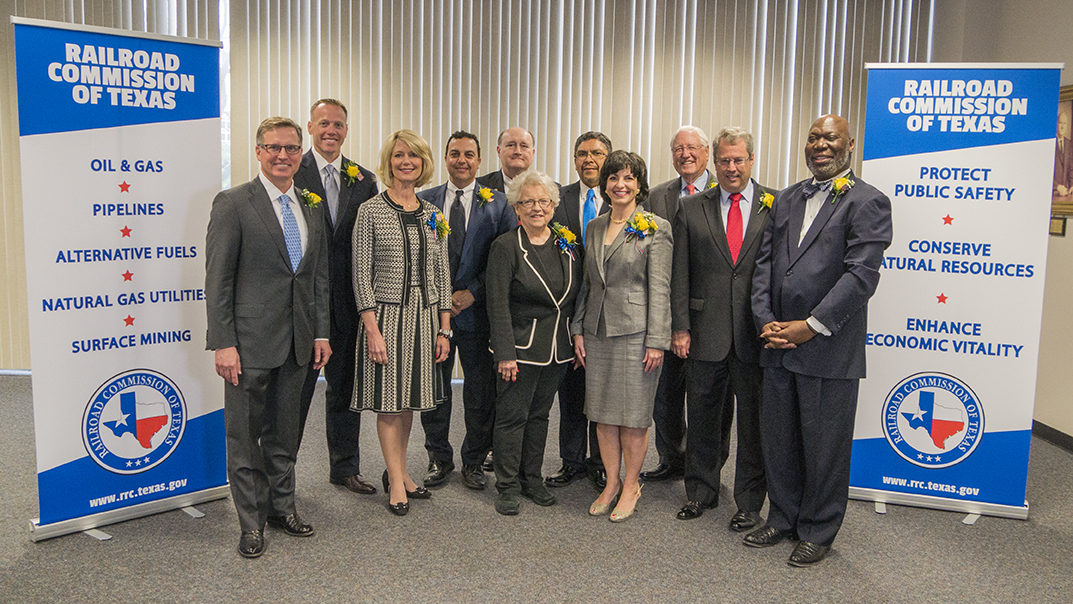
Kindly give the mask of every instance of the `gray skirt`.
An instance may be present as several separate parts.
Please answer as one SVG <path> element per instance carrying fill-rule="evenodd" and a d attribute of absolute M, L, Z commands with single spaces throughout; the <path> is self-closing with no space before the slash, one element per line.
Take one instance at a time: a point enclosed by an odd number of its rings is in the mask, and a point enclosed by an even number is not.
<path fill-rule="evenodd" d="M 584 340 L 586 352 L 586 388 L 585 413 L 589 421 L 605 424 L 635 428 L 646 428 L 652 425 L 654 400 L 662 366 L 651 372 L 644 372 L 645 338 L 646 332 L 616 337 L 602 337 L 585 331 Z"/>

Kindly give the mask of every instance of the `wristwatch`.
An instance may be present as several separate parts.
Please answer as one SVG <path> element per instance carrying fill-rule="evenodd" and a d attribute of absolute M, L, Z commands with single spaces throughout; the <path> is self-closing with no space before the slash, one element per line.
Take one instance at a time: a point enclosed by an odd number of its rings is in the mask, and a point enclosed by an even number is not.
<path fill-rule="evenodd" d="M 451 330 L 440 329 L 438 332 L 438 336 L 442 336 L 446 338 L 450 342 L 453 338 L 453 331 Z"/>

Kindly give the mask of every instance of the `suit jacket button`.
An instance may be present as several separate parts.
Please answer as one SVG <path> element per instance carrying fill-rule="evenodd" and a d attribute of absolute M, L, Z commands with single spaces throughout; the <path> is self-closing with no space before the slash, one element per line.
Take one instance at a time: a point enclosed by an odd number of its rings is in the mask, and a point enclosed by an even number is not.
<path fill-rule="evenodd" d="M 788 270 L 787 269 L 786 275 L 789 276 L 793 274 L 793 273 L 792 269 Z"/>

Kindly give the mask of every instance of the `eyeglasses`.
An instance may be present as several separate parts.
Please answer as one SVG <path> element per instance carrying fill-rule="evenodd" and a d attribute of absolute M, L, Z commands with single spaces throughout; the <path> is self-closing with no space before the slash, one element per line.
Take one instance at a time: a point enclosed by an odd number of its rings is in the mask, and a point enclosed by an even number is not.
<path fill-rule="evenodd" d="M 535 206 L 533 205 L 538 205 L 542 208 L 547 209 L 553 205 L 553 201 L 549 199 L 528 199 L 526 200 L 521 200 L 516 203 L 524 208 L 529 209 Z"/>
<path fill-rule="evenodd" d="M 259 144 L 258 146 L 267 152 L 272 155 L 277 155 L 280 150 L 284 150 L 288 155 L 294 155 L 302 153 L 302 147 L 299 145 L 289 145 L 267 144 Z"/>
<path fill-rule="evenodd" d="M 724 158 L 716 160 L 716 164 L 723 168 L 728 168 L 732 165 L 737 167 L 741 167 L 745 165 L 749 160 L 748 158 Z"/>
<path fill-rule="evenodd" d="M 696 153 L 706 148 L 700 145 L 680 145 L 678 146 L 672 147 L 672 153 L 675 155 L 679 155 L 687 151 L 691 153 Z"/>
<path fill-rule="evenodd" d="M 607 157 L 607 153 L 598 150 L 594 151 L 578 150 L 580 151 L 575 152 L 575 159 L 585 160 L 591 157 L 594 160 L 598 161 L 602 158 Z"/>

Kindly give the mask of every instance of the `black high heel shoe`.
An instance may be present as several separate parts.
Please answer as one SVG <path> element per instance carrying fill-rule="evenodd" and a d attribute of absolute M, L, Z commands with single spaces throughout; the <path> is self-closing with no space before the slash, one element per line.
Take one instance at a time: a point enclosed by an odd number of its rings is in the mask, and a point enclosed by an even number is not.
<path fill-rule="evenodd" d="M 407 497 L 413 499 L 422 499 L 426 500 L 431 498 L 431 493 L 426 487 L 418 487 L 413 491 L 406 491 Z M 389 492 L 389 479 L 387 470 L 385 470 L 382 476 L 382 483 L 385 493 Z"/>

